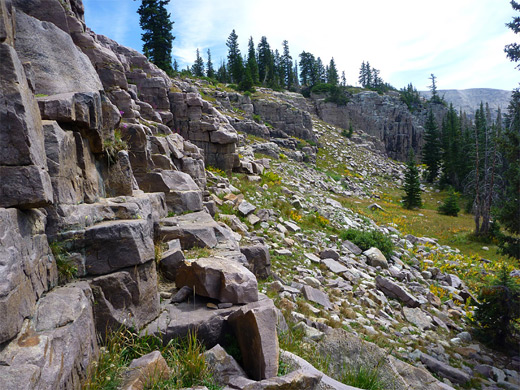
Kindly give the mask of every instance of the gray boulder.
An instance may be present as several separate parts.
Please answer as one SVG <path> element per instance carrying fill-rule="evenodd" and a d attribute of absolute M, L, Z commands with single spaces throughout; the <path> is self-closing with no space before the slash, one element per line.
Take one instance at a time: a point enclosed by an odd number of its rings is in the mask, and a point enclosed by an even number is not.
<path fill-rule="evenodd" d="M 249 377 L 255 380 L 260 380 L 275 377 L 278 371 L 279 355 L 278 339 L 276 330 L 277 318 L 276 310 L 271 300 L 263 300 L 258 302 L 253 303 L 243 306 L 229 316 L 228 320 L 234 330 L 243 358 L 243 366 Z"/>
<path fill-rule="evenodd" d="M 379 266 L 382 268 L 387 269 L 389 266 L 386 258 L 383 254 L 378 248 L 374 247 L 373 247 L 362 253 L 367 257 L 368 263 L 368 264 L 374 267 L 378 267 Z"/>
<path fill-rule="evenodd" d="M 158 263 L 158 266 L 163 275 L 168 279 L 173 281 L 175 280 L 177 271 L 185 259 L 183 252 L 181 247 L 180 240 L 176 239 L 168 242 L 168 250 L 163 253 Z"/>
<path fill-rule="evenodd" d="M 123 375 L 123 383 L 120 387 L 121 390 L 135 390 L 147 388 L 150 384 L 155 383 L 161 380 L 167 380 L 170 376 L 170 370 L 166 361 L 159 351 L 154 351 L 150 353 L 133 360 Z"/>
<path fill-rule="evenodd" d="M 462 384 L 466 383 L 470 380 L 470 376 L 465 372 L 459 369 L 455 368 L 432 357 L 423 353 L 422 353 L 420 358 L 422 363 L 425 364 L 428 369 L 436 374 L 448 379 L 453 383 Z"/>
<path fill-rule="evenodd" d="M 189 286 L 199 295 L 219 300 L 220 302 L 237 303 L 246 303 L 258 301 L 258 287 L 256 278 L 249 270 L 242 265 L 224 258 L 214 257 L 196 259 L 190 262 L 186 261 L 178 268 L 176 276 L 176 284 L 178 287 Z"/>
<path fill-rule="evenodd" d="M 329 299 L 327 294 L 315 288 L 306 285 L 302 287 L 302 290 L 303 294 L 306 299 L 319 304 L 325 308 L 326 309 L 330 309 L 333 307 L 332 306 Z"/>
<path fill-rule="evenodd" d="M 262 244 L 256 244 L 258 245 L 245 246 L 241 246 L 240 249 L 241 253 L 244 254 L 253 272 L 257 278 L 265 279 L 271 274 L 270 268 L 271 264 L 269 250 L 267 246 Z"/>
<path fill-rule="evenodd" d="M 406 305 L 413 308 L 421 306 L 419 300 L 395 283 L 388 279 L 378 275 L 375 279 L 377 288 L 383 292 L 387 296 L 391 298 L 399 299 Z"/>
<path fill-rule="evenodd" d="M 7 370 L 10 376 L 7 383 L 14 383 L 15 387 L 5 387 L 5 381 L 2 382 L 2 388 L 9 390 L 17 390 L 30 383 L 39 376 L 36 388 L 45 389 L 69 389 L 80 388 L 87 375 L 87 369 L 98 356 L 98 348 L 92 311 L 91 290 L 86 282 L 80 282 L 53 290 L 39 301 L 33 318 L 25 323 L 24 327 L 16 339 L 6 345 L 0 353 L 0 360 L 11 366 Z M 6 368 L 0 365 L 0 375 L 4 378 L 3 372 Z M 25 384 L 24 380 L 30 381 Z"/>
<path fill-rule="evenodd" d="M 94 314 L 97 332 L 104 337 L 108 331 L 116 331 L 122 327 L 131 327 L 139 329 L 157 317 L 160 311 L 157 284 L 157 277 L 154 260 L 144 264 L 124 269 L 117 272 L 95 278 L 89 281 L 94 297 Z"/>
<path fill-rule="evenodd" d="M 235 376 L 246 377 L 246 373 L 233 357 L 228 354 L 219 344 L 204 353 L 205 360 L 213 373 L 213 377 L 219 385 L 223 386 L 228 384 L 231 377 Z"/>

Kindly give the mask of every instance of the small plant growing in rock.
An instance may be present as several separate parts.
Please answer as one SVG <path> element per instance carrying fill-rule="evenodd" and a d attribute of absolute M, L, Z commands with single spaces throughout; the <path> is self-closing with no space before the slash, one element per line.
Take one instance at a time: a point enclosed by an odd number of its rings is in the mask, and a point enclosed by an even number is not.
<path fill-rule="evenodd" d="M 114 135 L 113 139 L 108 139 L 104 140 L 103 144 L 103 148 L 108 157 L 109 161 L 113 163 L 117 161 L 117 155 L 119 151 L 128 149 L 127 143 L 123 140 L 121 130 L 116 128 L 114 131 Z M 124 123 L 123 126 L 127 126 Z"/>
<path fill-rule="evenodd" d="M 383 234 L 382 232 L 374 230 L 372 231 L 362 231 L 354 229 L 348 229 L 340 232 L 339 237 L 343 240 L 348 240 L 352 242 L 356 245 L 363 250 L 367 250 L 373 247 L 378 248 L 386 257 L 390 257 L 394 249 L 394 245 L 389 237 Z"/>
<path fill-rule="evenodd" d="M 75 264 L 70 260 L 70 255 L 65 248 L 64 243 L 56 241 L 54 241 L 48 244 L 55 258 L 57 267 L 58 273 L 59 284 L 64 284 L 75 278 L 78 270 Z"/>

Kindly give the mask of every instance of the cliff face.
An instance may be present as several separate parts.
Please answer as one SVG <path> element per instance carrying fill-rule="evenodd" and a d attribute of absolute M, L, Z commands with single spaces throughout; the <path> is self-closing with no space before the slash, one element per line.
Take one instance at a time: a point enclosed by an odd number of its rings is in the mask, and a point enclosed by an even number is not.
<path fill-rule="evenodd" d="M 360 130 L 374 137 L 382 143 L 382 150 L 391 158 L 403 161 L 407 159 L 409 148 L 414 149 L 416 155 L 420 154 L 424 141 L 424 125 L 427 112 L 431 108 L 440 127 L 446 109 L 441 105 L 430 105 L 425 109 L 411 114 L 406 105 L 400 100 L 398 93 L 391 92 L 382 96 L 370 90 L 352 95 L 349 102 L 343 107 L 331 102 L 325 102 L 324 96 L 313 96 L 312 99 L 315 105 L 318 117 L 326 122 L 334 124 L 347 130 L 351 124 L 354 130 Z"/>

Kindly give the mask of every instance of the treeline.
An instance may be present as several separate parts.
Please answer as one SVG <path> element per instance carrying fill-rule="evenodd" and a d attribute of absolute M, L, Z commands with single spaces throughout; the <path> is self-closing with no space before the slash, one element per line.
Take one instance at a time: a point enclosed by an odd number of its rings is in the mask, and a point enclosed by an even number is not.
<path fill-rule="evenodd" d="M 475 235 L 485 238 L 501 238 L 503 253 L 519 257 L 518 239 L 509 240 L 499 232 L 498 222 L 508 229 L 517 226 L 520 180 L 519 154 L 520 92 L 515 92 L 504 119 L 499 109 L 495 119 L 493 119 L 488 105 L 482 103 L 475 113 L 475 121 L 470 121 L 464 112 L 457 112 L 451 104 L 439 127 L 431 109 L 428 114 L 425 126 L 425 142 L 422 154 L 422 162 L 426 165 L 425 180 L 431 183 L 437 182 L 441 188 L 450 188 L 465 195 L 469 199 L 465 210 L 474 214 L 475 226 Z M 491 223 L 493 214 L 496 222 Z"/>
<path fill-rule="evenodd" d="M 266 37 L 262 36 L 257 46 L 251 36 L 248 42 L 247 54 L 242 55 L 238 43 L 238 36 L 233 29 L 227 40 L 226 45 L 228 49 L 227 60 L 220 63 L 219 67 L 215 68 L 209 48 L 206 53 L 206 61 L 201 57 L 199 49 L 196 50 L 196 60 L 192 66 L 180 71 L 176 61 L 174 61 L 174 71 L 186 75 L 198 77 L 207 77 L 222 83 L 231 83 L 236 85 L 239 90 L 245 91 L 250 90 L 256 86 L 262 86 L 278 90 L 298 91 L 308 95 L 314 86 L 325 84 L 329 85 L 325 89 L 331 90 L 333 94 L 337 94 L 340 87 L 347 88 L 347 82 L 344 70 L 340 73 L 333 57 L 327 64 L 320 58 L 309 52 L 304 51 L 298 55 L 297 59 L 292 57 L 287 39 L 283 41 L 281 51 L 272 48 Z M 380 71 L 370 66 L 369 62 L 363 61 L 360 71 L 359 81 L 363 88 L 384 92 L 394 88 L 380 78 Z"/>

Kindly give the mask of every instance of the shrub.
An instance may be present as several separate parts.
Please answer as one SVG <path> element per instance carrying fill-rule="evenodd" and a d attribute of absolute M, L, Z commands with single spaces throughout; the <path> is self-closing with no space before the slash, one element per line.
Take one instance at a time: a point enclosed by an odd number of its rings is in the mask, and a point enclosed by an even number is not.
<path fill-rule="evenodd" d="M 449 195 L 444 201 L 443 204 L 438 207 L 438 212 L 445 215 L 457 217 L 459 212 L 460 212 L 460 208 L 458 204 L 458 194 L 452 191 Z"/>
<path fill-rule="evenodd" d="M 357 245 L 360 249 L 364 250 L 368 250 L 372 247 L 377 247 L 386 257 L 390 257 L 393 253 L 394 245 L 389 237 L 388 237 L 379 231 L 363 231 L 352 229 L 348 229 L 340 232 L 339 237 L 343 240 L 348 240 L 352 242 Z"/>
<path fill-rule="evenodd" d="M 474 322 L 477 328 L 477 336 L 484 342 L 502 347 L 514 337 L 516 331 L 514 327 L 520 325 L 520 286 L 518 282 L 511 277 L 507 268 L 504 265 L 499 271 L 498 276 L 489 284 L 483 287 L 480 292 L 478 298 L 479 302 L 475 311 Z"/>
<path fill-rule="evenodd" d="M 56 262 L 58 273 L 59 284 L 64 284 L 70 281 L 76 277 L 78 269 L 75 264 L 70 260 L 70 254 L 66 251 L 65 246 L 63 242 L 54 241 L 49 243 L 49 246 L 54 256 Z"/>

